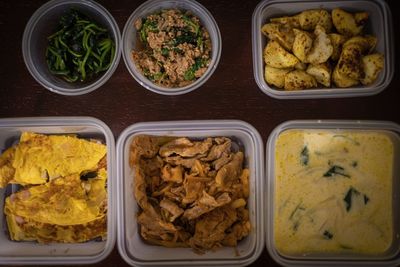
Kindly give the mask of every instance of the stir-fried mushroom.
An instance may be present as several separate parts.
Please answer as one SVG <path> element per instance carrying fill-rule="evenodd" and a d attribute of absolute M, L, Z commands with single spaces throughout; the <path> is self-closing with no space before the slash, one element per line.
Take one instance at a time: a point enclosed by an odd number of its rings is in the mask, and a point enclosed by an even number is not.
<path fill-rule="evenodd" d="M 237 242 L 249 235 L 251 227 L 247 205 L 247 199 L 249 195 L 249 169 L 243 168 L 244 162 L 244 152 L 232 152 L 232 140 L 226 137 L 207 138 L 203 140 L 193 140 L 183 137 L 160 137 L 140 135 L 134 138 L 131 145 L 130 162 L 134 169 L 135 176 L 134 183 L 134 195 L 140 208 L 137 217 L 142 238 L 151 244 L 169 247 L 190 247 L 199 253 L 225 246 L 236 246 Z"/>

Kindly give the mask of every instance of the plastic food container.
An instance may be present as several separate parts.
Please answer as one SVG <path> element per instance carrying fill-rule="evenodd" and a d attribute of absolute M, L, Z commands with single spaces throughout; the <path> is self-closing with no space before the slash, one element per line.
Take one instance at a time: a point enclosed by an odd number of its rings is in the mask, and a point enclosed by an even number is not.
<path fill-rule="evenodd" d="M 115 244 L 116 210 L 116 200 L 115 202 L 116 190 L 114 168 L 115 145 L 112 133 L 108 127 L 104 123 L 97 119 L 90 117 L 38 117 L 34 118 L 18 118 L 0 119 L 0 150 L 1 152 L 18 142 L 20 136 L 23 131 L 31 131 L 46 134 L 77 134 L 82 137 L 101 139 L 107 146 L 107 164 L 108 178 L 107 182 L 108 198 L 107 229 L 107 240 L 103 241 L 91 241 L 83 243 L 60 243 L 40 244 L 36 242 L 21 242 L 11 241 L 6 231 L 7 227 L 6 221 L 3 212 L 5 197 L 9 195 L 14 188 L 10 186 L 0 190 L 0 205 L 1 209 L 0 230 L 0 264 L 10 265 L 47 264 L 51 265 L 62 264 L 87 264 L 99 262 L 108 256 Z"/>
<path fill-rule="evenodd" d="M 211 77 L 218 65 L 221 54 L 222 44 L 221 35 L 217 23 L 211 14 L 204 6 L 193 0 L 184 0 L 180 1 L 170 0 L 149 0 L 138 7 L 130 16 L 125 25 L 122 36 L 122 54 L 126 67 L 132 76 L 140 85 L 149 90 L 159 94 L 168 95 L 181 95 L 193 91 L 201 86 Z M 172 9 L 172 8 L 189 11 L 191 12 L 200 19 L 202 25 L 208 30 L 212 44 L 211 61 L 207 71 L 198 79 L 194 82 L 184 87 L 170 88 L 162 87 L 155 84 L 144 76 L 137 68 L 132 57 L 132 50 L 138 47 L 137 32 L 134 23 L 140 18 L 144 18 L 151 14 L 164 9 Z"/>
<path fill-rule="evenodd" d="M 266 161 L 267 175 L 266 204 L 267 208 L 266 221 L 266 242 L 268 252 L 275 261 L 284 266 L 398 266 L 400 263 L 400 231 L 399 222 L 400 218 L 399 207 L 399 197 L 398 188 L 400 181 L 400 165 L 398 164 L 400 157 L 400 125 L 391 122 L 381 121 L 359 121 L 337 120 L 301 120 L 297 121 L 289 121 L 281 124 L 274 129 L 270 135 L 267 144 Z M 277 192 L 291 192 L 295 195 L 294 191 L 290 191 L 288 182 L 286 182 L 287 186 L 283 186 L 283 178 L 277 182 L 277 168 L 280 168 L 277 162 L 278 149 L 283 147 L 283 143 L 279 146 L 278 140 L 281 135 L 296 130 L 310 130 L 327 131 L 338 138 L 342 138 L 340 142 L 353 144 L 353 146 L 364 146 L 356 140 L 364 140 L 362 139 L 349 139 L 343 134 L 350 131 L 362 134 L 377 134 L 383 137 L 384 140 L 391 140 L 387 142 L 393 145 L 393 168 L 391 174 L 384 177 L 389 177 L 387 182 L 392 184 L 388 194 L 386 194 L 387 198 L 392 199 L 392 231 L 386 232 L 392 234 L 389 239 L 387 249 L 378 253 L 373 254 L 356 252 L 349 247 L 341 246 L 341 250 L 335 253 L 327 251 L 314 252 L 290 253 L 283 252 L 278 248 L 275 227 L 276 212 L 281 212 L 281 218 L 287 213 L 282 212 L 291 200 L 285 204 L 277 201 Z M 335 170 L 343 173 L 334 178 L 330 175 L 325 173 L 321 179 L 342 179 L 340 181 L 346 183 L 351 180 L 356 181 L 363 190 L 383 190 L 377 188 L 380 186 L 372 186 L 363 179 L 364 176 L 355 176 L 366 171 L 365 166 L 367 158 L 376 160 L 378 168 L 375 170 L 385 170 L 384 164 L 388 161 L 381 161 L 375 156 L 379 152 L 372 152 L 364 147 L 364 152 L 360 156 L 363 161 L 353 161 L 351 166 L 355 169 L 350 170 L 350 165 L 345 165 L 344 161 L 340 161 L 340 156 L 336 159 L 344 168 L 341 170 Z M 314 150 L 308 150 L 310 162 L 314 160 L 325 152 L 332 153 L 329 155 L 334 155 L 331 149 L 331 142 L 324 142 L 320 138 L 314 136 L 313 140 L 318 139 L 314 144 Z M 341 214 L 345 217 L 348 211 L 359 212 L 355 203 L 354 197 L 350 195 L 350 201 L 347 194 L 343 194 L 344 198 L 340 199 L 342 196 L 338 194 L 337 203 L 342 203 L 346 210 Z M 324 237 L 318 235 L 321 242 L 331 242 L 323 240 L 338 237 L 334 242 L 339 242 L 336 244 L 342 244 L 339 235 L 339 231 L 343 231 L 347 228 L 337 229 L 331 232 L 334 234 L 324 232 Z M 309 216 L 312 223 L 318 221 L 321 217 L 314 216 L 312 212 L 319 207 L 310 205 L 306 207 L 300 207 L 302 214 Z M 296 166 L 291 164 L 290 153 L 280 155 L 286 155 L 285 168 L 295 170 Z M 376 173 L 371 171 L 368 175 L 372 175 L 374 183 L 381 184 L 381 180 L 376 181 Z M 324 188 L 325 184 L 318 183 L 317 191 L 326 192 Z M 306 172 L 309 178 L 316 173 L 316 164 L 313 164 L 313 172 Z M 327 187 L 330 193 L 333 187 L 332 180 L 326 182 L 325 180 L 321 183 L 329 183 Z M 363 204 L 365 209 L 368 204 L 369 198 L 365 194 Z M 350 206 L 343 202 L 353 201 L 354 210 L 352 211 Z M 390 205 L 385 203 L 379 210 L 389 209 Z M 306 140 L 312 142 L 310 138 L 304 137 L 304 144 L 310 144 Z M 381 201 L 375 193 L 374 203 Z M 335 212 L 334 208 L 330 208 L 327 216 Z M 309 188 L 307 181 L 303 180 L 304 188 Z M 313 197 L 317 202 L 318 195 L 309 192 Z M 346 159 L 353 159 L 353 154 L 347 154 Z M 291 179 L 289 172 L 283 176 L 286 179 Z M 363 191 L 358 188 L 361 191 L 354 194 L 361 197 Z M 375 244 L 379 238 L 372 238 L 372 244 Z M 294 210 L 288 220 L 296 216 Z M 324 223 L 321 232 L 326 228 L 329 229 Z M 360 228 L 359 224 L 354 223 L 356 228 Z M 381 150 L 380 155 L 387 150 Z M 325 167 L 318 171 L 325 171 Z M 303 194 L 299 190 L 297 195 Z M 306 233 L 303 227 L 302 234 Z M 306 222 L 303 220 L 298 225 Z M 320 245 L 317 250 L 322 250 Z M 380 151 L 380 147 L 374 151 Z M 347 151 L 343 150 L 344 153 L 350 153 Z M 328 197 L 327 193 L 322 195 Z M 347 186 L 342 188 L 347 190 Z M 376 206 L 367 206 L 371 208 Z M 352 216 L 357 213 L 352 213 Z"/>
<path fill-rule="evenodd" d="M 22 51 L 24 60 L 27 68 L 35 80 L 47 89 L 51 91 L 59 94 L 72 96 L 85 94 L 93 91 L 103 85 L 112 76 L 118 65 L 120 58 L 121 50 L 120 43 L 121 35 L 118 25 L 111 14 L 102 6 L 95 1 L 87 0 L 53 0 L 46 3 L 36 10 L 28 22 L 24 31 L 22 42 Z M 70 83 L 50 73 L 46 60 L 47 37 L 53 34 L 60 20 L 61 16 L 71 8 L 75 8 L 107 29 L 114 41 L 115 45 L 115 56 L 108 70 L 101 74 L 95 79 L 91 81 L 81 83 L 81 82 Z"/>
<path fill-rule="evenodd" d="M 121 255 L 126 262 L 133 266 L 175 266 L 179 265 L 186 266 L 215 266 L 219 265 L 234 266 L 245 266 L 255 261 L 262 251 L 264 246 L 264 225 L 263 221 L 264 211 L 263 196 L 264 192 L 263 147 L 261 138 L 256 129 L 242 121 L 228 120 L 206 121 L 180 121 L 137 123 L 129 127 L 122 132 L 117 143 L 117 169 L 119 180 L 118 188 L 119 192 L 118 205 L 118 248 Z M 141 134 L 164 136 L 184 136 L 192 138 L 203 138 L 213 136 L 225 136 L 230 137 L 244 147 L 245 163 L 250 170 L 250 196 L 248 201 L 252 230 L 249 236 L 239 242 L 237 248 L 227 247 L 222 247 L 214 251 L 209 251 L 202 255 L 197 254 L 189 248 L 169 248 L 147 244 L 141 239 L 136 218 L 138 207 L 134 198 L 133 189 L 134 174 L 129 165 L 129 156 L 130 144 L 134 137 Z"/>
<path fill-rule="evenodd" d="M 254 77 L 260 89 L 269 96 L 280 99 L 328 98 L 347 97 L 365 96 L 377 94 L 386 88 L 391 82 L 394 72 L 394 43 L 391 13 L 385 1 L 373 0 L 339 1 L 334 0 L 322 1 L 307 1 L 263 0 L 256 8 L 253 14 L 252 23 L 253 61 Z M 326 9 L 330 11 L 338 7 L 350 12 L 369 12 L 369 17 L 368 22 L 364 29 L 364 33 L 376 36 L 378 40 L 376 51 L 384 54 L 385 61 L 383 69 L 374 83 L 368 86 L 358 86 L 347 88 L 337 88 L 333 87 L 329 88 L 318 87 L 317 89 L 311 89 L 296 91 L 286 91 L 272 87 L 266 83 L 264 76 L 264 71 L 265 65 L 263 57 L 263 51 L 267 43 L 267 38 L 261 33 L 261 27 L 270 20 L 269 19 L 274 17 L 294 15 L 308 9 Z"/>

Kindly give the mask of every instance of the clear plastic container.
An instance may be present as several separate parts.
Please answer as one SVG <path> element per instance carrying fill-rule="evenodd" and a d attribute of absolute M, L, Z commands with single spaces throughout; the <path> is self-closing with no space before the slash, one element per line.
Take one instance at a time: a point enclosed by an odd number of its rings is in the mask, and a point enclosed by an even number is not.
<path fill-rule="evenodd" d="M 305 1 L 297 0 L 293 1 L 279 0 L 263 0 L 256 8 L 253 14 L 252 23 L 253 67 L 255 79 L 260 89 L 269 96 L 280 99 L 328 98 L 347 97 L 365 96 L 377 94 L 386 88 L 390 83 L 393 77 L 394 71 L 394 40 L 393 36 L 391 12 L 387 5 L 384 1 L 374 0 L 339 1 L 335 0 L 321 1 Z M 264 77 L 264 70 L 265 66 L 263 58 L 263 50 L 267 43 L 267 38 L 261 33 L 261 27 L 270 20 L 269 19 L 274 17 L 294 15 L 308 9 L 326 9 L 330 11 L 338 7 L 350 12 L 369 12 L 369 17 L 368 22 L 364 29 L 364 33 L 376 36 L 378 40 L 376 51 L 384 54 L 385 61 L 384 68 L 374 83 L 368 86 L 358 86 L 347 88 L 322 88 L 294 91 L 288 91 L 280 90 L 267 84 Z"/>
<path fill-rule="evenodd" d="M 73 96 L 89 93 L 103 85 L 112 75 L 116 69 L 119 63 L 121 52 L 121 47 L 120 43 L 121 35 L 118 25 L 111 14 L 102 6 L 96 2 L 91 0 L 53 0 L 46 3 L 36 10 L 28 22 L 23 33 L 22 46 L 23 57 L 28 70 L 35 80 L 47 89 L 58 94 Z M 70 83 L 50 73 L 46 61 L 47 37 L 54 33 L 55 28 L 58 24 L 62 15 L 71 8 L 75 8 L 107 29 L 114 41 L 115 45 L 115 56 L 108 70 L 92 81 L 80 83 L 81 82 Z"/>
<path fill-rule="evenodd" d="M 107 225 L 107 240 L 103 241 L 91 241 L 83 243 L 68 244 L 58 243 L 40 244 L 36 242 L 21 242 L 11 241 L 6 231 L 7 226 L 3 210 L 6 193 L 6 189 L 0 189 L 0 205 L 1 209 L 0 230 L 0 264 L 10 265 L 47 264 L 51 265 L 62 264 L 86 264 L 95 263 L 100 261 L 107 257 L 114 247 L 116 236 L 116 179 L 114 174 L 115 150 L 115 144 L 113 135 L 109 127 L 99 120 L 91 117 L 42 117 L 28 118 L 18 118 L 0 119 L 0 150 L 1 152 L 18 142 L 20 136 L 23 131 L 29 131 L 46 134 L 77 134 L 82 137 L 95 138 L 104 141 L 107 147 L 107 166 L 108 178 L 107 182 L 108 198 Z"/>
<path fill-rule="evenodd" d="M 119 192 L 118 205 L 118 248 L 121 255 L 126 262 L 133 266 L 163 266 L 167 265 L 174 266 L 180 265 L 185 266 L 215 266 L 219 265 L 234 266 L 245 266 L 256 260 L 263 250 L 264 244 L 263 201 L 264 187 L 263 152 L 262 140 L 256 129 L 243 121 L 229 120 L 209 120 L 207 121 L 179 121 L 159 122 L 137 123 L 124 130 L 118 139 L 117 146 L 117 174 L 119 178 L 118 188 Z M 136 218 L 138 207 L 134 198 L 133 189 L 134 174 L 129 164 L 129 157 L 130 145 L 134 137 L 141 134 L 164 136 L 185 136 L 191 138 L 202 138 L 214 136 L 226 136 L 231 138 L 244 148 L 245 158 L 245 163 L 250 170 L 250 196 L 248 202 L 252 227 L 250 235 L 239 242 L 237 248 L 227 247 L 222 247 L 214 251 L 207 252 L 202 255 L 196 254 L 191 248 L 169 248 L 147 244 L 141 239 Z"/>
<path fill-rule="evenodd" d="M 398 188 L 400 184 L 400 165 L 398 164 L 400 159 L 400 125 L 391 122 L 381 121 L 360 121 L 338 120 L 300 120 L 296 121 L 288 121 L 277 126 L 269 136 L 266 148 L 266 167 L 267 171 L 266 202 L 266 243 L 268 252 L 275 261 L 284 266 L 398 266 L 400 263 L 400 232 L 399 193 Z M 393 221 L 392 238 L 387 250 L 375 254 L 350 251 L 345 249 L 340 252 L 305 252 L 298 254 L 286 254 L 281 252 L 276 244 L 274 229 L 275 225 L 274 218 L 278 203 L 276 203 L 276 173 L 275 169 L 276 153 L 275 147 L 279 136 L 286 131 L 295 130 L 325 130 L 338 136 L 344 137 L 343 133 L 351 131 L 363 134 L 367 133 L 378 134 L 388 137 L 393 148 L 392 193 L 392 207 Z M 329 151 L 329 144 L 320 140 L 320 148 L 323 151 Z M 310 156 L 316 157 L 322 153 L 315 150 L 315 155 L 310 152 Z M 281 192 L 291 190 L 287 188 L 280 188 Z M 290 155 L 285 154 L 288 159 L 287 164 L 291 164 L 289 159 Z M 291 165 L 286 168 L 294 170 L 294 166 Z M 353 167 L 357 169 L 357 161 L 354 163 Z M 353 176 L 342 177 L 343 180 Z M 355 141 L 347 139 L 350 143 Z M 355 169 L 353 172 L 362 171 Z M 354 145 L 360 145 L 357 141 Z M 318 190 L 324 190 L 321 186 Z M 357 181 L 364 183 L 361 179 Z M 353 179 L 358 179 L 355 175 Z M 350 153 L 347 157 L 351 158 Z"/>
<path fill-rule="evenodd" d="M 222 44 L 221 35 L 217 23 L 211 14 L 204 6 L 193 0 L 184 0 L 180 1 L 172 0 L 149 0 L 138 7 L 131 15 L 125 25 L 122 36 L 122 54 L 126 67 L 132 76 L 140 85 L 149 90 L 159 94 L 168 95 L 181 95 L 193 91 L 201 86 L 211 77 L 218 65 L 221 54 Z M 163 9 L 170 9 L 175 8 L 192 12 L 196 16 L 200 19 L 202 25 L 208 30 L 212 44 L 211 61 L 207 71 L 198 79 L 194 82 L 186 86 L 177 88 L 166 88 L 155 84 L 145 77 L 136 67 L 132 57 L 132 52 L 138 45 L 136 28 L 134 26 L 135 21 L 140 18 L 144 18 L 149 15 Z"/>

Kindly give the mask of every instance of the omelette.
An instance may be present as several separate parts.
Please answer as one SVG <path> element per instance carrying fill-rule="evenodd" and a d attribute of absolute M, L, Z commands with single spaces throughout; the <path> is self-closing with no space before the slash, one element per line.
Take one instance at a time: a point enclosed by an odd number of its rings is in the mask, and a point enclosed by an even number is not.
<path fill-rule="evenodd" d="M 286 130 L 278 136 L 275 148 L 275 188 L 274 223 L 274 239 L 277 250 L 284 255 L 330 255 L 338 253 L 345 253 L 369 255 L 383 255 L 392 248 L 394 238 L 393 193 L 394 152 L 396 144 L 389 134 L 384 132 L 363 131 L 295 130 Z"/>
<path fill-rule="evenodd" d="M 22 188 L 5 199 L 4 211 L 11 240 L 20 241 L 37 241 L 41 243 L 58 242 L 68 243 L 83 242 L 98 238 L 105 239 L 107 231 L 107 191 L 106 187 L 107 173 L 105 161 L 106 151 L 106 146 L 96 141 L 81 139 L 74 136 L 60 135 L 46 135 L 24 132 L 21 136 L 18 144 L 5 151 L 0 157 L 0 186 L 4 187 L 10 183 L 22 185 Z"/>

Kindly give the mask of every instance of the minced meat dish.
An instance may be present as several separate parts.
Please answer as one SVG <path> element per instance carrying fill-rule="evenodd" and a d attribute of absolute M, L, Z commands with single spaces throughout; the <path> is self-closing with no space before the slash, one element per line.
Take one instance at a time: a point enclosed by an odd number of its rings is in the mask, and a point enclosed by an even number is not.
<path fill-rule="evenodd" d="M 203 75 L 206 71 L 210 63 L 211 49 L 211 41 L 208 31 L 200 23 L 200 19 L 188 12 L 175 9 L 167 9 L 150 15 L 135 22 L 135 27 L 138 33 L 138 37 L 141 43 L 141 49 L 134 50 L 132 54 L 134 62 L 141 72 L 150 80 L 158 85 L 165 87 L 182 87 L 192 83 Z"/>

